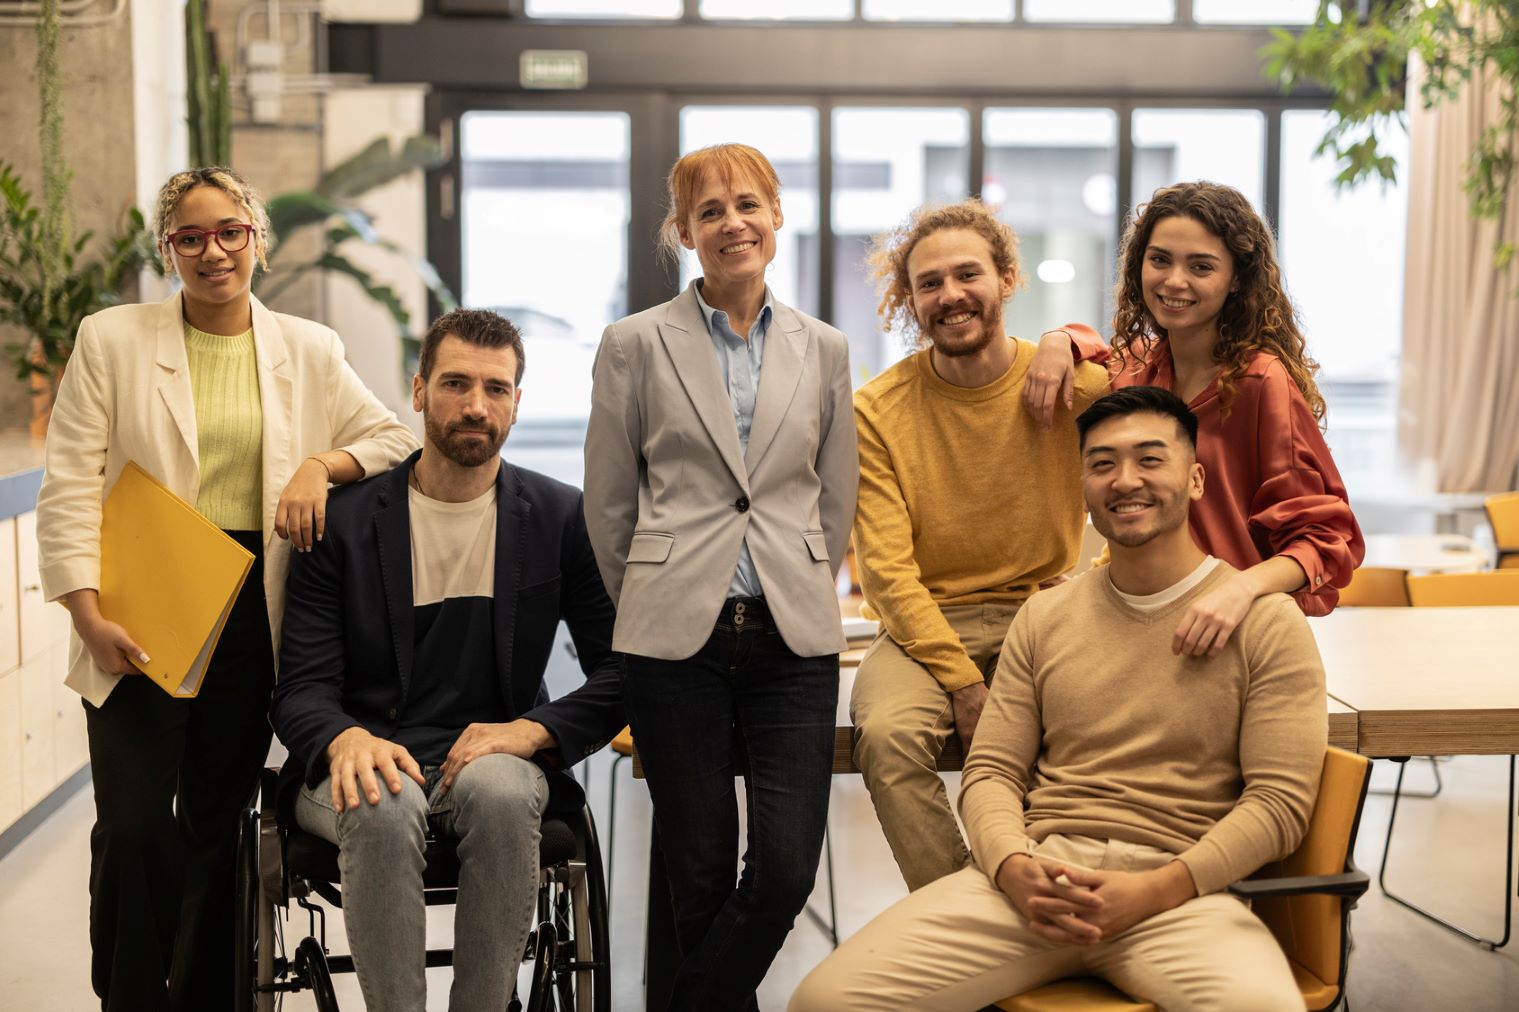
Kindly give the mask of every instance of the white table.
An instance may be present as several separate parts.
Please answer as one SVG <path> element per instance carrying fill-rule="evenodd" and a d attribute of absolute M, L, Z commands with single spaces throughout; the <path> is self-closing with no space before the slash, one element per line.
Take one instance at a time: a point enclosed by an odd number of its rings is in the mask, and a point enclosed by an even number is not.
<path fill-rule="evenodd" d="M 1362 565 L 1403 569 L 1415 574 L 1444 573 L 1470 573 L 1479 571 L 1492 562 L 1487 554 L 1477 550 L 1470 538 L 1453 534 L 1374 534 L 1366 536 L 1366 556 Z"/>

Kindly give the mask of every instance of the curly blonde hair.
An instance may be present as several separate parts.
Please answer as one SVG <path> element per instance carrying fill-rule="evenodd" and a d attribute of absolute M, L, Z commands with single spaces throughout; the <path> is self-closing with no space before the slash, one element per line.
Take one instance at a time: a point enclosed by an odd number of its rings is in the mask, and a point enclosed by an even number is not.
<path fill-rule="evenodd" d="M 1218 338 L 1213 350 L 1213 361 L 1222 367 L 1217 379 L 1222 410 L 1227 417 L 1240 378 L 1255 352 L 1270 352 L 1280 361 L 1306 401 L 1316 420 L 1323 424 L 1327 407 L 1313 377 L 1320 367 L 1310 356 L 1276 258 L 1274 240 L 1270 229 L 1240 191 L 1228 186 L 1198 180 L 1157 189 L 1149 202 L 1139 205 L 1125 232 L 1119 257 L 1111 347 L 1117 368 L 1127 368 L 1132 360 L 1144 359 L 1166 332 L 1154 319 L 1143 300 L 1142 271 L 1151 233 L 1162 219 L 1178 216 L 1194 220 L 1220 239 L 1232 258 L 1236 288 L 1227 298 L 1217 319 Z"/>
<path fill-rule="evenodd" d="M 780 185 L 778 174 L 766 156 L 751 146 L 735 143 L 726 143 L 701 148 L 682 156 L 672 167 L 667 180 L 668 209 L 657 233 L 657 251 L 670 267 L 678 264 L 682 247 L 679 229 L 690 219 L 701 188 L 711 175 L 731 186 L 740 180 L 754 185 L 768 201 L 773 213 L 779 209 Z"/>
<path fill-rule="evenodd" d="M 253 245 L 258 267 L 267 270 L 267 257 L 272 241 L 269 217 L 265 204 L 254 188 L 239 174 L 229 167 L 215 166 L 182 171 L 175 174 L 159 189 L 153 224 L 154 241 L 159 248 L 167 270 L 172 273 L 175 269 L 167 244 L 171 221 L 182 199 L 188 192 L 201 186 L 210 186 L 225 192 L 240 208 L 254 227 Z"/>
<path fill-rule="evenodd" d="M 999 275 L 1011 270 L 1015 289 L 1024 285 L 1017 234 L 976 197 L 950 205 L 919 207 L 899 226 L 874 238 L 867 259 L 870 277 L 874 280 L 881 298 L 876 310 L 886 328 L 899 326 L 906 335 L 911 350 L 921 349 L 928 343 L 918 326 L 911 304 L 912 287 L 907 263 L 916 245 L 929 236 L 943 230 L 962 229 L 972 231 L 986 240 L 991 248 L 994 267 Z"/>

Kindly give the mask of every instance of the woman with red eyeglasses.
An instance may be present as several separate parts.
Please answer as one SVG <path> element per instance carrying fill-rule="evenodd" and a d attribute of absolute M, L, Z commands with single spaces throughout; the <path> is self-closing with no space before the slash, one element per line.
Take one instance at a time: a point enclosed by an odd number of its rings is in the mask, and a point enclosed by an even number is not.
<path fill-rule="evenodd" d="M 247 182 L 227 167 L 178 172 L 160 190 L 154 225 L 159 250 L 182 289 L 162 303 L 113 307 L 84 319 L 55 402 L 47 440 L 45 474 L 38 500 L 38 537 L 44 595 L 67 606 L 74 624 L 67 684 L 84 696 L 97 814 L 91 837 L 90 919 L 92 982 L 105 1010 L 204 1010 L 232 1008 L 233 865 L 238 812 L 251 796 L 272 737 L 267 718 L 290 550 L 307 550 L 322 537 L 328 483 L 346 483 L 389 468 L 413 452 L 417 440 L 348 368 L 338 336 L 326 326 L 267 310 L 250 292 L 254 269 L 264 265 L 269 243 L 267 210 Z M 128 461 L 134 461 L 254 554 L 255 562 L 232 609 L 196 698 L 176 700 L 136 671 L 129 658 L 146 659 L 132 632 L 102 615 L 99 605 L 101 504 Z"/>

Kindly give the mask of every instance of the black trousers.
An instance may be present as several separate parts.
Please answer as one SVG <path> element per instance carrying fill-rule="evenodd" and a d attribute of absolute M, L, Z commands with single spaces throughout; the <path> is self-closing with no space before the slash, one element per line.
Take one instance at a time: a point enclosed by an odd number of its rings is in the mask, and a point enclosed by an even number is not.
<path fill-rule="evenodd" d="M 234 874 L 237 816 L 251 796 L 272 740 L 267 708 L 275 677 L 264 592 L 260 532 L 227 532 L 255 555 L 255 562 L 234 605 L 196 699 L 174 699 L 145 677 L 123 677 L 101 708 L 85 703 L 97 815 L 91 836 L 90 913 L 92 984 L 106 1012 L 214 1012 L 232 1008 Z"/>

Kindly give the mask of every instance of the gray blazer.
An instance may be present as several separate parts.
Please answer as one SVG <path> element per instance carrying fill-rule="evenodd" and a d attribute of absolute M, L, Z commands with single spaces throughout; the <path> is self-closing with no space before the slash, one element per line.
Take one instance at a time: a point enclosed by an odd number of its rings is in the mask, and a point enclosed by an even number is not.
<path fill-rule="evenodd" d="M 854 519 L 859 476 L 846 339 L 840 331 L 775 301 L 765 340 L 764 357 L 747 454 L 741 452 L 734 415 L 712 344 L 692 288 L 671 301 L 619 321 L 605 330 L 595 362 L 592 406 L 585 448 L 585 508 L 588 531 L 606 587 L 618 609 L 612 649 L 664 660 L 693 656 L 710 637 L 736 567 L 743 539 L 747 541 L 770 611 L 786 645 L 799 656 L 820 656 L 844 649 L 835 585 Z"/>

